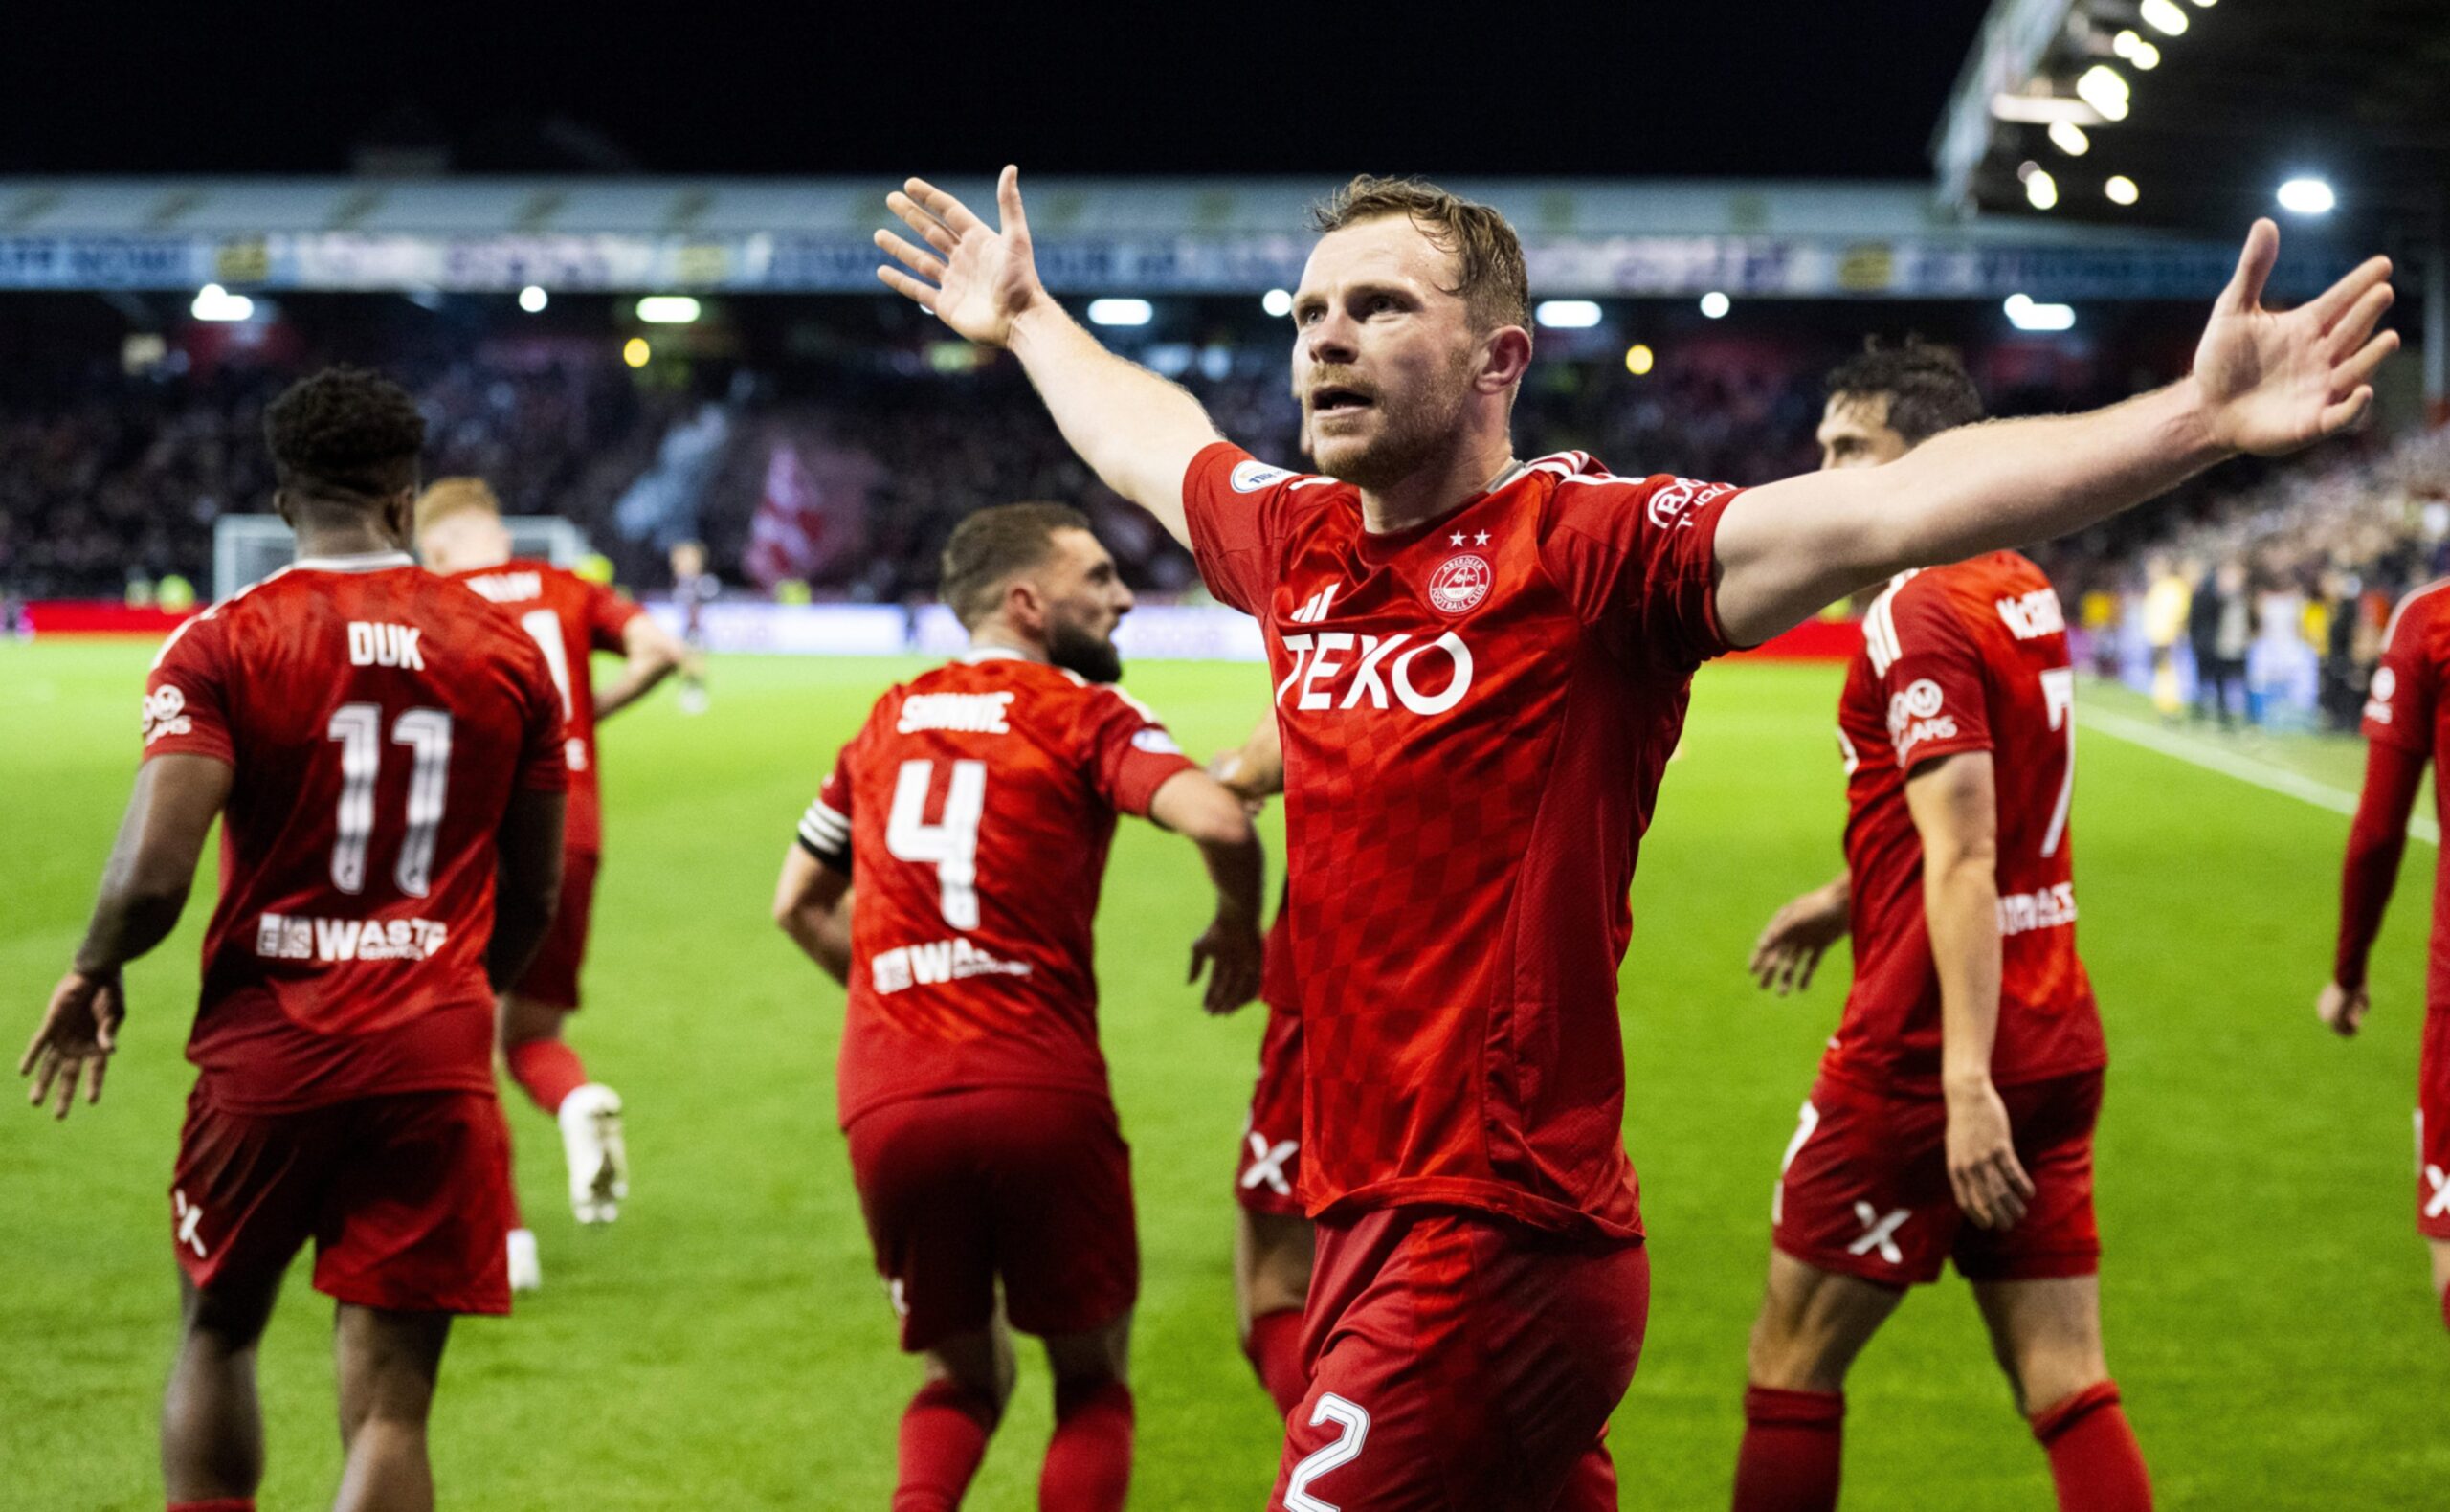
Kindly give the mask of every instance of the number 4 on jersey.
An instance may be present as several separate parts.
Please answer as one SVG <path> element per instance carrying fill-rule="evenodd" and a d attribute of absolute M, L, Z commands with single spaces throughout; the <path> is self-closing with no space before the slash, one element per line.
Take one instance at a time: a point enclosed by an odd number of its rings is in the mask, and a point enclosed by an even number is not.
<path fill-rule="evenodd" d="M 937 867 L 941 912 L 947 925 L 957 931 L 974 930 L 980 923 L 975 864 L 980 824 L 984 812 L 987 776 L 986 763 L 975 760 L 953 761 L 941 818 L 933 825 L 924 822 L 926 800 L 933 785 L 935 762 L 921 757 L 901 763 L 885 833 L 887 851 L 900 860 Z"/>

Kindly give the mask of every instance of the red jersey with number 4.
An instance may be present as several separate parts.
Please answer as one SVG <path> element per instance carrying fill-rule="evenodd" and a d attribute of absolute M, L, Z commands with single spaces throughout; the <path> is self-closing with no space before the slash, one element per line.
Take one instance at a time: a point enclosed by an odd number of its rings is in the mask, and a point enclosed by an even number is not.
<path fill-rule="evenodd" d="M 622 653 L 625 628 L 642 611 L 617 590 L 546 563 L 516 559 L 499 567 L 453 574 L 483 597 L 503 609 L 537 644 L 560 692 L 566 729 L 566 757 L 570 775 L 565 849 L 575 854 L 597 855 L 602 849 L 601 799 L 596 759 L 595 720 L 590 664 L 593 653 Z"/>
<path fill-rule="evenodd" d="M 2371 678 L 2362 731 L 2369 741 L 2380 742 L 2435 764 L 2437 813 L 2450 826 L 2450 787 L 2439 775 L 2450 769 L 2450 698 L 2444 698 L 2445 681 L 2450 677 L 2450 581 L 2417 589 L 2397 606 L 2387 628 L 2380 660 Z M 2436 1009 L 2450 1007 L 2450 866 L 2438 863 L 2427 979 L 2427 1002 Z"/>
<path fill-rule="evenodd" d="M 1848 779 L 1847 855 L 1856 971 L 1841 1025 L 1823 1060 L 1827 1075 L 1905 1096 L 1938 1096 L 1942 1053 L 1941 998 L 1926 919 L 1922 847 L 1908 808 L 1905 782 L 1916 770 L 1946 756 L 1982 750 L 1993 754 L 1996 803 L 1996 876 L 2002 953 L 2000 999 L 1992 1064 L 1994 1084 L 2013 1085 L 2103 1067 L 2107 1056 L 2092 989 L 2076 950 L 2070 827 L 2074 745 L 2074 682 L 2060 605 L 2045 574 L 2018 553 L 2002 552 L 1899 577 L 1865 616 L 1865 643 L 1852 660 L 1839 707 L 1839 739 Z"/>
<path fill-rule="evenodd" d="M 1471 1207 L 1547 1228 L 1639 1234 L 1638 1191 L 1622 1142 L 1625 1074 L 1616 978 L 1632 930 L 1628 891 L 1663 767 L 1679 738 L 1695 667 L 1726 648 L 1714 613 L 1714 532 L 1734 489 L 1667 478 L 1616 478 L 1581 453 L 1539 458 L 1430 524 L 1381 535 L 1365 530 L 1357 489 L 1325 478 L 1292 475 L 1220 442 L 1195 456 L 1183 485 L 1192 539 L 1205 580 L 1219 598 L 1258 617 L 1269 646 L 1285 765 L 1292 984 L 1305 1041 L 1303 1194 L 1314 1216 L 1411 1203 Z"/>
<path fill-rule="evenodd" d="M 975 652 L 887 692 L 841 755 L 801 821 L 799 842 L 821 861 L 854 878 L 853 957 L 837 1081 L 842 1124 L 887 1101 L 957 1090 L 1013 1086 L 1107 1094 L 1106 1073 L 1097 1034 L 1092 927 L 1117 812 L 1145 814 L 1159 786 L 1192 766 L 1149 710 L 1119 690 L 1007 652 Z"/>
<path fill-rule="evenodd" d="M 431 1090 L 490 1091 L 494 1004 L 484 967 L 493 920 L 498 832 L 514 789 L 565 789 L 561 703 L 542 656 L 517 624 L 461 586 L 423 570 L 402 553 L 301 561 L 189 621 L 165 644 L 148 677 L 144 726 L 145 758 L 192 753 L 229 763 L 235 776 L 223 814 L 220 895 L 205 938 L 200 1006 L 188 1051 L 209 1099 L 230 1111 L 295 1111 L 374 1095 Z"/>

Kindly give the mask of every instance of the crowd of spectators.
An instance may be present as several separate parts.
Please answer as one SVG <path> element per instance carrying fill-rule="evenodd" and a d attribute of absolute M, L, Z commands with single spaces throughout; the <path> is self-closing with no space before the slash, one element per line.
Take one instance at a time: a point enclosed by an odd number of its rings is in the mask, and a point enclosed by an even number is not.
<path fill-rule="evenodd" d="M 2149 687 L 2163 717 L 2220 724 L 2319 724 L 2354 730 L 2393 607 L 2409 589 L 2450 570 L 2450 427 L 2338 443 L 2310 457 L 2253 474 L 2241 486 L 2198 488 L 2137 528 L 2080 538 L 2047 553 L 2063 596 L 2076 604 L 2097 666 Z"/>
<path fill-rule="evenodd" d="M 1191 560 L 1148 517 L 1098 485 L 1062 441 L 1014 363 L 921 345 L 798 362 L 632 372 L 608 343 L 480 342 L 403 352 L 382 365 L 412 387 L 430 418 L 428 473 L 485 476 L 514 512 L 572 519 L 632 585 L 662 588 L 666 548 L 680 538 L 703 539 L 716 575 L 743 590 L 757 513 L 786 451 L 837 524 L 805 575 L 818 597 L 910 602 L 933 591 L 937 551 L 957 520 L 984 505 L 1027 498 L 1061 499 L 1087 509 L 1139 589 L 1196 594 Z M 2224 723 L 2320 719 L 2352 727 L 2391 604 L 2450 563 L 2450 430 L 2344 442 L 2283 466 L 2234 464 L 2171 500 L 2039 552 L 2078 618 L 2089 661 L 2151 688 L 2165 713 Z M 13 373 L 0 383 L 0 596 L 112 597 L 173 574 L 209 585 L 214 520 L 269 509 L 273 481 L 259 436 L 262 408 L 307 365 L 294 361 Z M 1515 429 L 1526 455 L 1579 446 L 1622 469 L 1758 482 L 1812 467 L 1824 354 L 1733 342 L 1693 346 L 1639 377 L 1608 361 L 1545 363 L 1518 405 Z M 1141 353 L 1201 395 L 1224 432 L 1271 461 L 1298 457 L 1298 416 L 1274 352 L 1226 343 Z M 2070 408 L 2096 395 L 2018 394 L 2001 409 Z"/>

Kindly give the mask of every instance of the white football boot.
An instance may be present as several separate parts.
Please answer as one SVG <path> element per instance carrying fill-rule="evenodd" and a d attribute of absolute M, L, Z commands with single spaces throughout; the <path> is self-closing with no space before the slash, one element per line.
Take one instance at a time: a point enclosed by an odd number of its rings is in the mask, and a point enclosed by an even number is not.
<path fill-rule="evenodd" d="M 507 1256 L 510 1288 L 515 1293 L 536 1292 L 541 1289 L 541 1261 L 536 1237 L 532 1231 L 523 1228 L 509 1231 L 507 1246 Z"/>
<path fill-rule="evenodd" d="M 622 1128 L 622 1102 L 612 1088 L 592 1081 L 572 1091 L 561 1105 L 557 1116 L 563 1136 L 574 1215 L 581 1224 L 612 1223 L 617 1215 L 617 1203 L 627 1195 L 627 1168 Z"/>

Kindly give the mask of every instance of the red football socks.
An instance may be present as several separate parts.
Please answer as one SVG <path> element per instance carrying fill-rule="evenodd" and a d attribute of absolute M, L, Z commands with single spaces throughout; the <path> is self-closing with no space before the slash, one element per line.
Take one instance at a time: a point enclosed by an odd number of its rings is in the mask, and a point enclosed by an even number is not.
<path fill-rule="evenodd" d="M 2047 1451 L 2061 1512 L 2149 1512 L 2152 1502 L 2148 1472 L 2134 1436 L 2119 1406 L 2121 1398 L 2114 1383 L 2104 1381 L 2033 1418 L 2033 1432 Z"/>
<path fill-rule="evenodd" d="M 1058 1383 L 1056 1394 L 1056 1422 L 1039 1480 L 1039 1512 L 1122 1512 L 1128 1485 L 1133 1443 L 1133 1400 L 1128 1387 L 1118 1381 Z"/>
<path fill-rule="evenodd" d="M 566 1098 L 589 1079 L 579 1056 L 568 1045 L 557 1039 L 538 1039 L 508 1046 L 504 1057 L 511 1076 L 542 1110 L 549 1114 L 557 1113 Z"/>
<path fill-rule="evenodd" d="M 2445 1288 L 2441 1297 L 2441 1305 L 2445 1326 L 2450 1328 L 2450 1288 Z"/>
<path fill-rule="evenodd" d="M 1844 1394 L 1751 1387 L 1745 1394 L 1746 1431 L 1741 1447 L 1733 1499 L 1734 1512 L 1830 1512 L 1838 1504 Z"/>
<path fill-rule="evenodd" d="M 1306 1394 L 1308 1382 L 1301 1354 L 1302 1311 L 1288 1307 L 1253 1318 L 1243 1349 L 1281 1415 L 1289 1416 Z"/>
<path fill-rule="evenodd" d="M 166 1503 L 167 1512 L 256 1512 L 256 1502 L 254 1497 L 237 1497 L 187 1501 L 173 1501 Z"/>
<path fill-rule="evenodd" d="M 900 1429 L 898 1484 L 891 1504 L 892 1512 L 950 1512 L 957 1507 L 979 1465 L 1000 1412 L 991 1398 L 949 1380 L 936 1380 L 924 1386 L 906 1408 Z"/>

